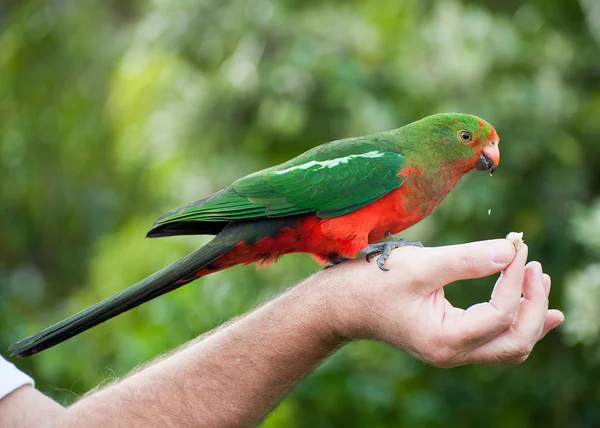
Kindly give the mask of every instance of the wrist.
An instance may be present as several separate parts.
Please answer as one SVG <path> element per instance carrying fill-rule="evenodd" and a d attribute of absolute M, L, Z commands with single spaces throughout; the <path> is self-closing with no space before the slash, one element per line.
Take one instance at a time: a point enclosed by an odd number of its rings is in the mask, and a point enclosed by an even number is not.
<path fill-rule="evenodd" d="M 333 350 L 350 339 L 345 333 L 345 324 L 340 316 L 342 306 L 331 277 L 328 269 L 313 275 L 302 282 L 289 292 L 289 296 L 296 299 L 294 306 L 298 311 L 295 317 L 300 317 L 298 321 L 304 323 L 311 336 L 318 340 L 320 347 L 325 347 Z"/>
<path fill-rule="evenodd" d="M 354 285 L 361 282 L 359 278 L 353 277 L 353 275 L 360 275 L 360 270 L 354 269 L 353 262 L 346 262 L 342 265 L 334 266 L 314 275 L 300 285 L 307 288 L 314 302 L 315 320 L 318 320 L 319 333 L 324 340 L 336 342 L 338 346 L 349 341 L 370 336 L 367 327 L 367 322 L 364 309 L 366 296 L 356 291 Z"/>

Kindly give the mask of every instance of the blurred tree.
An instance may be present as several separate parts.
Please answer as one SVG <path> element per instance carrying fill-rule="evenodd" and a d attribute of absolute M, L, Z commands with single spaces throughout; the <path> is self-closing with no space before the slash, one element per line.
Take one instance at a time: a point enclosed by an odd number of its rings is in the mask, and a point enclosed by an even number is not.
<path fill-rule="evenodd" d="M 0 339 L 5 346 L 119 290 L 207 241 L 203 237 L 145 241 L 142 236 L 158 214 L 224 187 L 238 176 L 289 158 L 317 144 L 334 139 L 394 128 L 437 111 L 466 111 L 484 117 L 496 126 L 502 139 L 502 164 L 493 179 L 477 174 L 466 178 L 432 217 L 405 234 L 433 246 L 503 236 L 510 230 L 524 231 L 531 257 L 542 261 L 554 279 L 552 306 L 562 307 L 563 281 L 568 279 L 566 340 L 554 332 L 544 340 L 525 364 L 517 367 L 467 367 L 445 371 L 428 367 L 393 349 L 364 341 L 347 346 L 301 384 L 266 421 L 264 426 L 488 426 L 507 427 L 550 426 L 591 427 L 600 425 L 598 358 L 590 358 L 600 329 L 594 305 L 598 301 L 595 198 L 600 194 L 600 13 L 596 0 L 470 1 L 308 1 L 238 0 L 228 2 L 155 0 L 132 2 L 48 2 L 28 0 L 4 2 L 0 7 L 0 312 Z M 318 268 L 306 257 L 293 255 L 260 272 L 246 266 L 210 276 L 20 364 L 34 375 L 41 389 L 66 403 L 106 378 L 123 375 L 134 366 L 248 309 Z M 449 286 L 449 299 L 464 306 L 489 298 L 492 278 Z"/>

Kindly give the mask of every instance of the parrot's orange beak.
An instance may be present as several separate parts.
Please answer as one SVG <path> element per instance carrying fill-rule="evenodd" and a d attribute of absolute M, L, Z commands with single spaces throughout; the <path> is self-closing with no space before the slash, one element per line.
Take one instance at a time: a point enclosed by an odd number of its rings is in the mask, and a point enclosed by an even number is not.
<path fill-rule="evenodd" d="M 475 164 L 474 168 L 478 170 L 490 170 L 490 176 L 494 173 L 497 166 L 498 166 L 500 159 L 500 154 L 497 141 L 492 141 L 485 146 L 482 153 L 480 157 Z"/>

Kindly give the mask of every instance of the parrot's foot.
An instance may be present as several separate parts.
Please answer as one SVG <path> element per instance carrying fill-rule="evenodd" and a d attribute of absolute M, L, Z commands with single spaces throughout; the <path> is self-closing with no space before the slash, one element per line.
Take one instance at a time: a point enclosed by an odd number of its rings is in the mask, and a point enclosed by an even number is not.
<path fill-rule="evenodd" d="M 380 255 L 377 259 L 377 264 L 380 269 L 384 271 L 389 271 L 389 269 L 385 267 L 385 263 L 391 252 L 394 249 L 406 246 L 413 246 L 422 248 L 423 244 L 418 241 L 408 241 L 402 238 L 396 241 L 384 241 L 377 243 L 368 245 L 367 247 L 359 252 L 365 254 L 367 262 L 370 262 L 371 258 L 377 255 Z"/>

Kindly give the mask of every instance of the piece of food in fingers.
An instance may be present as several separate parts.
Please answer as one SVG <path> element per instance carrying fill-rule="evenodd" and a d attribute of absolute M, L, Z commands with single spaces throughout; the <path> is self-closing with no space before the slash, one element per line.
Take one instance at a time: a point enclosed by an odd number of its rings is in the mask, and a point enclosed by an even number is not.
<path fill-rule="evenodd" d="M 523 232 L 510 232 L 506 237 L 506 239 L 512 242 L 515 247 L 516 250 L 520 250 L 519 249 L 523 244 L 524 243 L 523 238 Z"/>

